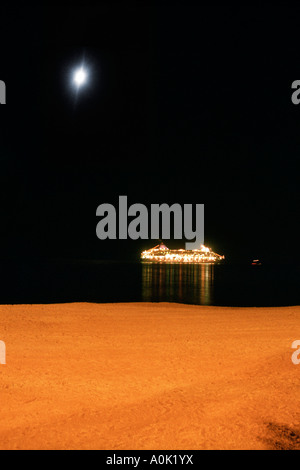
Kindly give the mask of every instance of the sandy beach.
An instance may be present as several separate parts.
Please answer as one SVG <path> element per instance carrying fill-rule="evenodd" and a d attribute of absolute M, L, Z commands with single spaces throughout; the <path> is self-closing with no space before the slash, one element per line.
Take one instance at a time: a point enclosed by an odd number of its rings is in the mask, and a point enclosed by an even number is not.
<path fill-rule="evenodd" d="M 164 303 L 92 304 L 74 304 L 0 306 L 0 339 L 6 343 L 6 365 L 0 365 L 0 449 L 7 449 L 237 449 L 300 449 L 300 365 L 296 366 L 291 361 L 293 341 L 300 339 L 300 307 L 254 308 L 207 307 Z"/>

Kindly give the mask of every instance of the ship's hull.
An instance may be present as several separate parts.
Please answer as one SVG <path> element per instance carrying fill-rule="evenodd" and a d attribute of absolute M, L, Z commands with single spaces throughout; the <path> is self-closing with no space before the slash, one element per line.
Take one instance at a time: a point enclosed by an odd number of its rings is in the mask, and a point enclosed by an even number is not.
<path fill-rule="evenodd" d="M 144 264 L 189 264 L 221 264 L 222 262 L 221 260 L 213 261 L 208 261 L 204 260 L 200 261 L 179 261 L 159 260 L 147 260 L 141 259 L 141 262 Z"/>

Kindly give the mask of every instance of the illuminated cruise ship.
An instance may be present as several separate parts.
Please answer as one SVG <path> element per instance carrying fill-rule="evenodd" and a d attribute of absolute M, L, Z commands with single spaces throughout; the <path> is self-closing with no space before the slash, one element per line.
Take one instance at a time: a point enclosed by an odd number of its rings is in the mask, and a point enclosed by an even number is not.
<path fill-rule="evenodd" d="M 189 250 L 180 249 L 176 250 L 172 250 L 167 247 L 162 243 L 152 248 L 141 253 L 141 261 L 151 263 L 190 263 L 194 264 L 199 263 L 207 263 L 214 264 L 219 262 L 225 259 L 225 256 L 220 255 L 211 251 L 211 249 L 203 245 L 199 249 Z"/>

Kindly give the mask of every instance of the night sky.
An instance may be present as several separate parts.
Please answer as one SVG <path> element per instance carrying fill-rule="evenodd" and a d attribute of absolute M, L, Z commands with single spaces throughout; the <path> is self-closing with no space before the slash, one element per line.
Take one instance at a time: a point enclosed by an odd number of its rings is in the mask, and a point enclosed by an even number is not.
<path fill-rule="evenodd" d="M 118 258 L 136 259 L 142 249 L 152 247 L 157 241 L 99 241 L 96 236 L 96 207 L 105 202 L 117 205 L 118 195 L 128 195 L 129 204 L 176 203 L 205 203 L 205 243 L 234 262 L 258 257 L 266 260 L 299 261 L 299 199 L 300 107 L 291 103 L 291 83 L 300 78 L 300 7 L 276 6 L 220 7 L 189 6 L 186 2 L 147 7 L 136 2 L 117 4 L 102 2 L 96 8 L 87 2 L 85 7 L 40 6 L 36 7 L 0 6 L 1 26 L 0 79 L 7 83 L 7 104 L 0 107 L 0 193 L 1 197 L 0 258 Z M 91 72 L 89 85 L 80 91 L 76 102 L 70 84 L 70 72 L 83 61 Z M 184 241 L 165 241 L 172 247 L 184 247 Z"/>

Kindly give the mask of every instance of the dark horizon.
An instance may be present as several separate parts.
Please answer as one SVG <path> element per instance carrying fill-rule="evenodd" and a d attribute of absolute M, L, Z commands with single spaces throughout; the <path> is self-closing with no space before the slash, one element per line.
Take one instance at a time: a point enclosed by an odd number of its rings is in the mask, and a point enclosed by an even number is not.
<path fill-rule="evenodd" d="M 13 260 L 61 258 L 78 259 L 137 259 L 141 251 L 156 244 L 156 240 L 99 241 L 96 236 L 96 207 L 103 203 L 117 204 L 119 195 L 128 195 L 129 205 L 138 202 L 149 206 L 155 203 L 205 204 L 205 243 L 230 262 L 247 262 L 259 257 L 266 262 L 300 262 L 297 241 L 299 230 L 299 187 L 298 164 L 300 141 L 300 106 L 293 105 L 291 83 L 299 77 L 299 56 L 297 36 L 300 24 L 300 6 L 247 7 L 159 6 L 144 7 L 132 2 L 115 8 L 108 4 L 69 8 L 61 6 L 3 7 L 5 19 L 0 35 L 5 48 L 1 56 L 0 77 L 7 85 L 7 104 L 0 107 L 1 132 L 1 243 L 0 258 Z M 84 59 L 92 74 L 90 83 L 75 102 L 69 83 L 69 72 Z M 184 247 L 185 240 L 163 240 L 171 247 Z"/>

